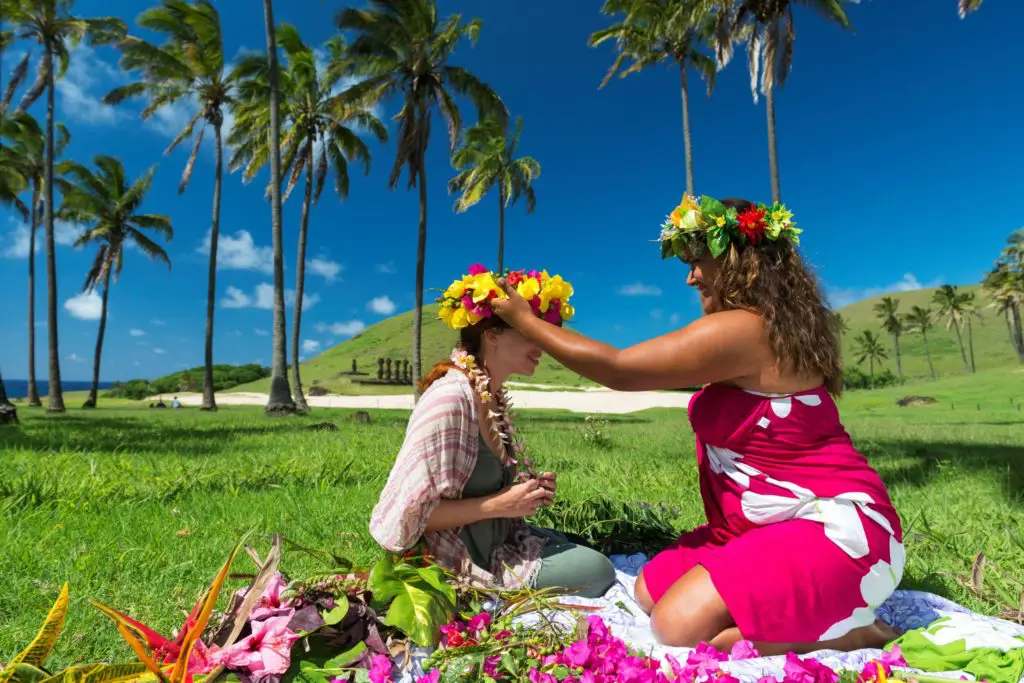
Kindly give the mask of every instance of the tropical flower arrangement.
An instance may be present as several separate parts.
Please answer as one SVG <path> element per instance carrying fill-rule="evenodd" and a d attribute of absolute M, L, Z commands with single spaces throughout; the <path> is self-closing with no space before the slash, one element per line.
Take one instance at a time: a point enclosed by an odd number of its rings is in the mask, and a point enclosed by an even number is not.
<path fill-rule="evenodd" d="M 726 653 L 704 644 L 689 653 L 685 663 L 667 655 L 663 662 L 630 648 L 589 608 L 559 604 L 554 590 L 484 592 L 444 570 L 418 549 L 403 556 L 387 555 L 368 570 L 356 568 L 341 556 L 289 545 L 320 560 L 327 571 L 293 580 L 279 570 L 282 537 L 276 535 L 266 559 L 245 548 L 258 569 L 257 574 L 231 574 L 231 568 L 244 542 L 236 546 L 177 634 L 170 639 L 105 604 L 92 603 L 112 620 L 138 660 L 113 664 L 77 664 L 53 673 L 44 668 L 60 634 L 69 607 L 69 587 L 65 584 L 38 634 L 22 653 L 0 668 L 0 683 L 210 683 L 219 678 L 250 683 L 297 681 L 304 683 L 392 683 L 412 667 L 414 647 L 434 649 L 427 657 L 420 656 L 416 683 L 463 681 L 551 683 L 738 683 L 721 664 L 760 656 L 752 644 L 743 640 Z M 859 672 L 836 672 L 812 658 L 787 657 L 783 683 L 887 683 L 894 667 L 907 666 L 897 647 Z M 248 585 L 231 593 L 224 611 L 213 611 L 228 579 L 248 578 Z M 778 683 L 770 676 L 757 683 Z"/>
<path fill-rule="evenodd" d="M 720 257 L 732 242 L 737 248 L 768 241 L 787 240 L 793 244 L 799 244 L 799 236 L 802 232 L 793 221 L 793 214 L 783 204 L 776 202 L 771 205 L 755 204 L 743 212 L 731 207 L 727 207 L 717 199 L 704 195 L 699 199 L 687 194 L 667 218 L 662 227 L 660 239 L 663 259 L 675 256 L 685 260 L 701 259 L 707 249 L 715 259 Z"/>
<path fill-rule="evenodd" d="M 458 330 L 475 324 L 494 315 L 489 303 L 494 298 L 508 298 L 505 292 L 498 284 L 499 274 L 489 271 L 484 265 L 474 264 L 468 270 L 468 274 L 452 282 L 437 301 L 440 306 L 439 316 L 450 328 Z M 537 316 L 553 324 L 560 325 L 572 318 L 576 312 L 569 301 L 573 293 L 573 287 L 559 275 L 550 276 L 547 271 L 506 271 L 504 276 L 508 284 L 529 302 Z"/>

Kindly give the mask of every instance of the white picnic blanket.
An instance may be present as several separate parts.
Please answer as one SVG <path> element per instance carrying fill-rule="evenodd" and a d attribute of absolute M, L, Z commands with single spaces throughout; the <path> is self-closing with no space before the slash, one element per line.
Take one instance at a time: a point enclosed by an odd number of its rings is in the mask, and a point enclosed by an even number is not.
<path fill-rule="evenodd" d="M 995 648 L 1017 637 L 1024 637 L 1024 627 L 1009 622 L 975 613 L 949 600 L 932 594 L 915 591 L 896 591 L 878 611 L 878 618 L 901 631 L 923 628 L 942 617 L 950 617 L 950 637 L 963 638 Z M 610 557 L 617 570 L 617 583 L 601 599 L 561 598 L 558 602 L 601 608 L 593 613 L 601 617 L 613 633 L 634 648 L 662 661 L 667 653 L 685 662 L 689 649 L 661 646 L 654 640 L 648 618 L 632 598 L 636 576 L 647 559 L 643 554 L 629 556 L 619 555 Z M 723 663 L 721 667 L 744 683 L 753 683 L 764 676 L 772 676 L 779 680 L 783 678 L 784 657 L 765 657 L 734 662 Z M 813 653 L 814 657 L 834 670 L 848 670 L 861 671 L 866 663 L 881 656 L 881 650 L 865 649 L 846 653 L 830 650 Z M 953 680 L 965 679 L 974 680 L 973 676 L 960 671 L 945 672 L 920 672 Z M 411 683 L 415 676 L 422 675 L 418 661 L 414 661 L 413 670 L 401 679 L 401 683 Z M 569 615 L 558 615 L 569 620 Z"/>

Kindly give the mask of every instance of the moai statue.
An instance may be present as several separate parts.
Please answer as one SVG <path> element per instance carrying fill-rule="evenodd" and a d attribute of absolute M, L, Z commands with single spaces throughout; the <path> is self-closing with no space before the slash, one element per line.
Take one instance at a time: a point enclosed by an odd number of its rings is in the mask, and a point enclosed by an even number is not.
<path fill-rule="evenodd" d="M 385 362 L 386 364 L 385 377 L 385 381 L 391 384 L 392 378 L 392 358 L 387 358 Z"/>
<path fill-rule="evenodd" d="M 411 368 L 409 360 L 407 358 L 403 361 L 405 385 L 411 385 L 412 383 Z"/>
<path fill-rule="evenodd" d="M 379 357 L 377 363 L 378 364 L 377 379 L 380 381 L 382 381 L 384 377 L 384 359 L 381 357 Z"/>
<path fill-rule="evenodd" d="M 356 359 L 352 359 L 352 367 L 351 371 L 353 375 L 358 373 L 356 372 L 358 372 Z"/>

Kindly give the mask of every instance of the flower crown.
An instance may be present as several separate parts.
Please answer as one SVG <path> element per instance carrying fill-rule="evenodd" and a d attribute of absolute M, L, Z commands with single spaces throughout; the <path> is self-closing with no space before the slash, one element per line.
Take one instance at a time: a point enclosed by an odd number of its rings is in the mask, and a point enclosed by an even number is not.
<path fill-rule="evenodd" d="M 772 242 L 785 238 L 794 245 L 799 244 L 799 234 L 803 231 L 795 226 L 792 213 L 783 204 L 776 202 L 771 205 L 757 204 L 741 212 L 734 208 L 726 206 L 720 201 L 704 194 L 699 201 L 687 193 L 663 224 L 660 239 L 663 259 L 676 256 L 682 259 L 699 258 L 708 250 L 715 259 L 727 251 L 730 241 L 738 247 L 760 244 L 764 239 Z"/>
<path fill-rule="evenodd" d="M 493 316 L 493 311 L 489 302 L 495 298 L 507 298 L 506 294 L 498 284 L 498 275 L 477 264 L 470 267 L 467 275 L 452 282 L 442 296 L 436 300 L 440 307 L 439 316 L 450 328 L 458 330 L 475 324 L 481 320 Z M 505 279 L 530 304 L 537 316 L 553 324 L 559 325 L 571 319 L 575 312 L 569 300 L 573 294 L 573 287 L 559 275 L 550 276 L 547 271 L 506 271 Z"/>

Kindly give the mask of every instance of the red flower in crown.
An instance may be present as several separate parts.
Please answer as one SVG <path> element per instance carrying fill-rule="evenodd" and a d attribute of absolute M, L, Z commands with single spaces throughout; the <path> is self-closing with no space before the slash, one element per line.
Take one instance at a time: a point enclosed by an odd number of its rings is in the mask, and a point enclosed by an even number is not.
<path fill-rule="evenodd" d="M 764 235 L 767 228 L 767 224 L 764 220 L 768 209 L 752 206 L 747 210 L 737 215 L 738 225 L 739 231 L 746 236 L 750 243 L 757 244 Z"/>
<path fill-rule="evenodd" d="M 510 271 L 506 277 L 507 282 L 510 286 L 515 287 L 519 285 L 523 280 L 524 276 L 522 271 Z"/>

